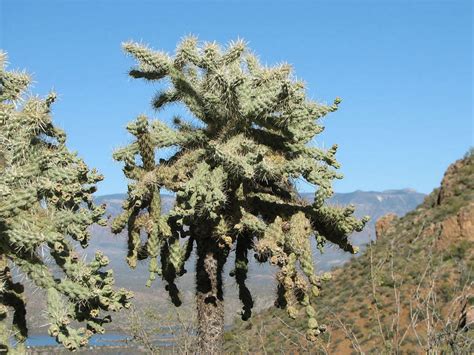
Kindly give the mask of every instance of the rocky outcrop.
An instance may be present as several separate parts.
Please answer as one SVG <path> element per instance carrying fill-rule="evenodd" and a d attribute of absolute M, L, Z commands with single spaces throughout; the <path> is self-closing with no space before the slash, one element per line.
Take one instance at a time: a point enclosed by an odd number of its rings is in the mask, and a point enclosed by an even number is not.
<path fill-rule="evenodd" d="M 462 195 L 465 193 L 472 193 L 474 183 L 471 178 L 474 173 L 474 154 L 471 150 L 463 159 L 458 160 L 449 166 L 445 173 L 438 193 L 437 204 L 440 205 L 447 203 L 451 198 Z"/>
<path fill-rule="evenodd" d="M 457 161 L 450 165 L 443 177 L 440 188 L 436 190 L 426 198 L 424 203 L 418 208 L 423 212 L 413 217 L 413 223 L 420 225 L 420 238 L 435 236 L 438 239 L 437 244 L 437 248 L 443 248 L 460 240 L 474 241 L 474 202 L 472 202 L 474 195 L 474 180 L 472 177 L 474 174 L 474 168 L 473 164 L 474 158 L 471 151 L 464 158 Z M 383 235 L 390 234 L 391 230 L 396 227 L 397 216 L 391 213 L 384 216 L 377 220 L 375 229 L 376 233 L 376 238 L 380 239 Z"/>
<path fill-rule="evenodd" d="M 455 195 L 457 190 L 460 188 L 459 183 L 457 178 L 459 174 L 459 171 L 463 169 L 465 165 L 465 160 L 458 160 L 449 166 L 445 173 L 441 183 L 440 189 L 439 190 L 437 204 L 439 205 L 443 204 L 446 200 Z"/>
<path fill-rule="evenodd" d="M 474 203 L 472 203 L 467 206 L 461 208 L 456 215 L 448 217 L 448 218 L 441 222 L 441 239 L 449 239 L 449 240 L 461 238 L 466 238 L 467 240 L 474 241 Z"/>
<path fill-rule="evenodd" d="M 380 239 L 383 235 L 387 233 L 389 229 L 393 226 L 394 222 L 398 219 L 397 215 L 393 213 L 390 213 L 386 215 L 377 220 L 375 227 L 376 239 Z"/>

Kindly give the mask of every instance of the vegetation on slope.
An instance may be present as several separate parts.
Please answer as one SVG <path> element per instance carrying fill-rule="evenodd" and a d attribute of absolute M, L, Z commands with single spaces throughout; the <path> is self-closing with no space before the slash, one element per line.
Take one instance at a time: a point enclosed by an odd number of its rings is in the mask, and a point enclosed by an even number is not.
<path fill-rule="evenodd" d="M 316 346 L 305 341 L 302 331 L 304 324 L 303 318 L 292 320 L 279 310 L 267 311 L 257 315 L 249 322 L 238 322 L 232 330 L 226 334 L 226 350 L 231 351 L 260 351 L 269 352 L 294 350 L 302 352 L 325 353 L 389 353 L 433 351 L 447 351 L 457 353 L 473 351 L 473 278 L 474 254 L 473 250 L 474 238 L 474 155 L 472 149 L 464 158 L 451 165 L 445 175 L 440 188 L 433 191 L 418 208 L 400 219 L 395 216 L 384 217 L 377 223 L 378 239 L 367 250 L 365 254 L 334 272 L 338 276 L 323 290 L 318 303 L 318 319 L 325 319 L 330 330 L 321 338 Z"/>

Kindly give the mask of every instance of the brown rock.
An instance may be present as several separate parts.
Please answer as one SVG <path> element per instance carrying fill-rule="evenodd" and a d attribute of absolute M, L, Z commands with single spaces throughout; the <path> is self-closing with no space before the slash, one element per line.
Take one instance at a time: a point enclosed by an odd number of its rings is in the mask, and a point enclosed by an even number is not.
<path fill-rule="evenodd" d="M 443 203 L 445 200 L 454 195 L 454 189 L 456 182 L 456 178 L 457 173 L 463 166 L 463 160 L 459 160 L 449 166 L 445 173 L 442 181 L 438 196 L 438 205 Z"/>
<path fill-rule="evenodd" d="M 458 221 L 460 228 L 461 235 L 471 241 L 474 241 L 474 203 L 473 203 L 460 209 L 458 213 Z"/>
<path fill-rule="evenodd" d="M 458 239 L 461 234 L 460 229 L 458 222 L 458 217 L 456 214 L 455 216 L 451 216 L 442 221 L 441 224 L 442 231 L 440 236 L 442 240 L 453 239 Z"/>
<path fill-rule="evenodd" d="M 474 153 L 471 154 L 457 161 L 450 165 L 446 171 L 442 180 L 437 199 L 437 204 L 440 205 L 444 203 L 452 197 L 456 195 L 462 194 L 466 190 L 472 189 L 473 185 L 467 181 L 461 178 L 467 174 L 472 175 L 473 171 L 472 169 L 472 165 L 474 162 Z"/>
<path fill-rule="evenodd" d="M 424 227 L 421 233 L 421 237 L 423 238 L 428 237 L 432 237 L 436 235 L 439 230 L 439 224 L 437 223 L 432 223 L 425 227 Z"/>
<path fill-rule="evenodd" d="M 474 203 L 472 203 L 467 206 L 461 208 L 457 214 L 446 219 L 441 223 L 442 229 L 441 235 L 441 239 L 454 239 L 465 238 L 469 240 L 474 241 Z"/>
<path fill-rule="evenodd" d="M 390 228 L 393 225 L 394 221 L 398 219 L 397 215 L 393 213 L 390 213 L 378 219 L 375 226 L 376 239 L 380 239 Z"/>

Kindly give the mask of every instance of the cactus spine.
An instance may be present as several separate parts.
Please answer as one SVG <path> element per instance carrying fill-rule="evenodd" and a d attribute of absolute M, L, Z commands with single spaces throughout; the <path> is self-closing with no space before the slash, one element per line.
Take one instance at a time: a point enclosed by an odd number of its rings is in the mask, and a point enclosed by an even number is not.
<path fill-rule="evenodd" d="M 363 228 L 368 219 L 356 220 L 352 206 L 345 208 L 325 205 L 325 200 L 333 194 L 331 181 L 342 176 L 334 171 L 340 166 L 335 159 L 336 145 L 326 151 L 307 144 L 324 129 L 317 121 L 327 114 L 337 110 L 340 100 L 336 99 L 332 105 L 321 105 L 306 98 L 303 82 L 294 80 L 291 67 L 285 63 L 275 67 L 264 67 L 240 39 L 224 49 L 215 43 L 199 43 L 195 37 L 187 37 L 179 44 L 174 56 L 152 50 L 142 45 L 130 42 L 123 45 L 125 51 L 137 60 L 137 66 L 130 71 L 131 77 L 168 83 L 168 87 L 157 94 L 152 105 L 160 112 L 173 103 L 181 103 L 191 112 L 192 121 L 174 117 L 173 126 L 141 116 L 127 127 L 137 140 L 114 153 L 114 159 L 124 162 L 124 173 L 130 180 L 128 198 L 123 207 L 123 213 L 115 220 L 114 229 L 118 233 L 128 224 L 131 267 L 139 255 L 150 258 L 150 283 L 160 271 L 175 304 L 179 304 L 179 294 L 173 280 L 183 272 L 182 266 L 195 244 L 198 255 L 196 289 L 200 344 L 202 352 L 215 352 L 221 350 L 223 326 L 223 295 L 221 274 L 224 263 L 235 245 L 236 258 L 234 272 L 243 304 L 242 318 L 249 319 L 253 303 L 252 297 L 245 284 L 249 250 L 253 250 L 258 261 L 271 263 L 279 267 L 277 305 L 286 308 L 293 318 L 304 306 L 308 319 L 308 338 L 313 339 L 326 328 L 314 319 L 314 297 L 318 295 L 323 278 L 314 274 L 309 238 L 315 235 L 321 248 L 327 240 L 347 251 L 356 252 L 347 239 L 350 234 Z M 159 214 L 153 205 L 161 187 L 176 193 L 176 204 L 168 214 Z M 317 187 L 314 203 L 307 203 L 298 196 L 294 181 L 301 178 Z M 151 162 L 155 149 L 176 148 L 176 153 L 169 158 Z M 161 247 L 161 269 L 157 268 L 155 244 Z M 138 236 L 141 230 L 147 231 L 148 239 L 143 245 Z M 177 243 L 180 237 L 187 240 L 187 245 Z"/>
<path fill-rule="evenodd" d="M 94 260 L 88 263 L 75 250 L 74 244 L 78 243 L 83 247 L 87 246 L 89 236 L 88 227 L 95 223 L 104 224 L 104 206 L 95 206 L 92 201 L 96 183 L 104 178 L 94 170 L 89 170 L 84 161 L 65 147 L 66 133 L 53 125 L 51 118 L 51 106 L 55 99 L 53 92 L 44 99 L 37 97 L 26 97 L 24 93 L 31 79 L 24 73 L 6 71 L 6 55 L 0 52 L 0 332 L 1 350 L 9 350 L 10 338 L 15 337 L 20 344 L 27 338 L 26 302 L 23 292 L 24 286 L 19 282 L 13 282 L 11 270 L 13 266 L 45 292 L 47 303 L 46 313 L 50 321 L 49 334 L 71 351 L 85 345 L 92 334 L 104 331 L 102 325 L 110 321 L 110 316 L 103 315 L 101 311 L 116 311 L 129 305 L 130 293 L 125 290 L 114 290 L 112 286 L 114 281 L 112 271 L 103 271 L 102 267 L 108 265 L 108 258 L 98 251 Z M 84 326 L 76 327 L 72 322 Z"/>

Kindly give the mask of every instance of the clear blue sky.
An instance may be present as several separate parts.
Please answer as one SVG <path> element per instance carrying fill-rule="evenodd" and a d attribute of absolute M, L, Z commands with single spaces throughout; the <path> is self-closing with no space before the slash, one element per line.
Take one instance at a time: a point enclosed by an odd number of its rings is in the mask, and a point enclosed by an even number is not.
<path fill-rule="evenodd" d="M 408 187 L 427 193 L 438 185 L 447 166 L 473 146 L 472 87 L 472 0 L 314 1 L 136 1 L 0 0 L 0 47 L 9 53 L 10 68 L 27 69 L 35 78 L 33 93 L 44 95 L 52 88 L 60 94 L 54 109 L 54 120 L 68 132 L 68 146 L 78 151 L 90 166 L 98 168 L 106 177 L 99 190 L 99 195 L 126 191 L 120 164 L 111 161 L 112 149 L 129 142 L 124 125 L 140 113 L 153 114 L 149 103 L 156 87 L 127 77 L 127 70 L 134 63 L 121 52 L 120 42 L 131 39 L 144 42 L 155 48 L 172 52 L 180 38 L 193 32 L 202 40 L 214 40 L 223 43 L 238 37 L 246 39 L 264 62 L 270 64 L 286 61 L 294 65 L 297 76 L 306 80 L 310 97 L 323 102 L 331 102 L 337 96 L 344 98 L 340 110 L 324 119 L 326 130 L 315 143 L 327 147 L 337 142 L 340 147 L 338 156 L 345 179 L 336 183 L 336 191 L 379 190 Z"/>

